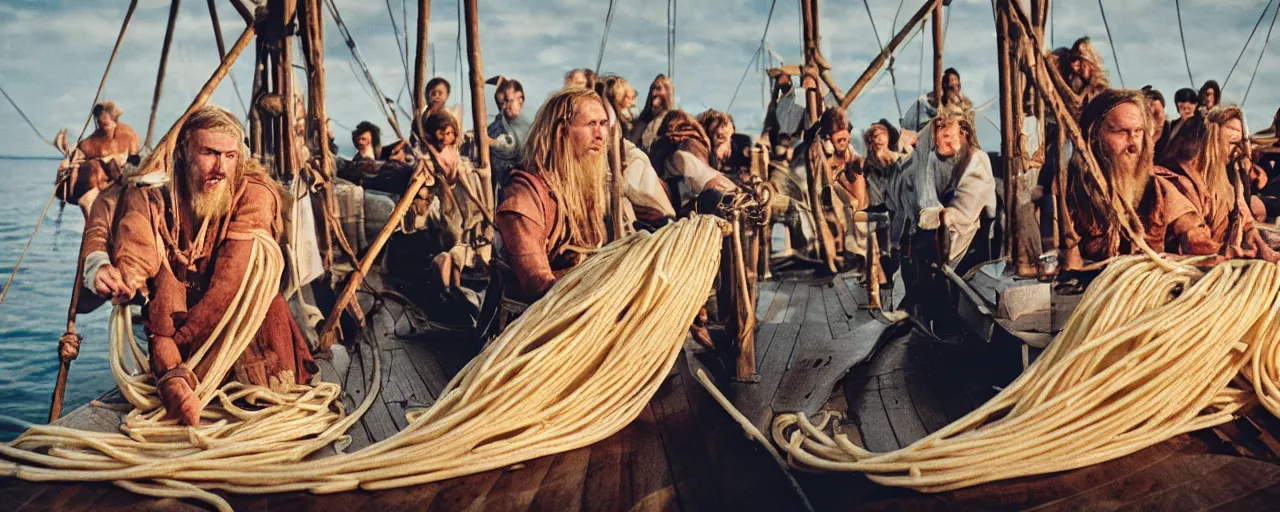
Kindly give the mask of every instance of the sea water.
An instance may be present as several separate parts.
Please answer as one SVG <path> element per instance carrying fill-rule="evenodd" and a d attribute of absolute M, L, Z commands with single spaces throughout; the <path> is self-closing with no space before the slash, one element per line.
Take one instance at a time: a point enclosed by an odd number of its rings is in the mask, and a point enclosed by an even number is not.
<path fill-rule="evenodd" d="M 84 223 L 80 209 L 72 203 L 60 210 L 60 202 L 55 199 L 32 242 L 10 289 L 0 306 L 0 415 L 38 424 L 46 423 L 59 366 L 58 340 L 66 329 L 66 314 L 73 288 L 81 234 Z M 58 161 L 0 159 L 0 287 L 8 279 L 52 191 Z M 114 387 L 107 360 L 107 326 L 109 306 L 77 318 L 76 329 L 84 337 L 79 356 L 71 365 L 64 402 L 64 413 L 86 403 Z M 21 432 L 0 420 L 0 440 L 11 439 Z"/>

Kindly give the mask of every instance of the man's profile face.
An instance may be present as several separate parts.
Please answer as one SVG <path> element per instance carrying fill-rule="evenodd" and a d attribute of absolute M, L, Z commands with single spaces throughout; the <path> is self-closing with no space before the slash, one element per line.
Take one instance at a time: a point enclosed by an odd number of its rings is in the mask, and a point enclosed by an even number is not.
<path fill-rule="evenodd" d="M 1195 102 L 1177 102 L 1176 106 L 1181 119 L 1188 119 L 1194 116 L 1197 105 Z"/>
<path fill-rule="evenodd" d="M 950 122 L 948 123 L 940 123 L 934 125 L 934 139 L 937 156 L 944 158 L 949 158 L 961 152 L 964 141 L 964 134 L 959 122 Z"/>
<path fill-rule="evenodd" d="M 731 157 L 732 145 L 731 141 L 735 131 L 735 126 L 730 122 L 726 122 L 718 128 L 714 136 L 713 144 L 717 157 L 722 160 Z"/>
<path fill-rule="evenodd" d="M 441 147 L 446 147 L 454 145 L 456 142 L 457 135 L 455 129 L 451 126 L 446 126 L 436 130 L 435 133 L 436 140 L 441 144 Z"/>
<path fill-rule="evenodd" d="M 429 91 L 428 101 L 430 110 L 436 110 L 443 107 L 448 98 L 449 94 L 447 87 L 443 84 L 438 84 Z"/>
<path fill-rule="evenodd" d="M 353 143 L 357 151 L 360 152 L 372 147 L 372 134 L 367 131 L 358 134 L 353 137 Z"/>
<path fill-rule="evenodd" d="M 837 154 L 844 154 L 849 148 L 851 140 L 850 130 L 846 129 L 836 132 L 830 136 L 830 140 Z"/>
<path fill-rule="evenodd" d="M 1104 118 L 1101 128 L 1100 140 L 1109 160 L 1123 164 L 1127 162 L 1136 164 L 1136 160 L 1144 142 L 1145 132 L 1144 114 L 1137 104 L 1125 103 L 1116 107 Z"/>
<path fill-rule="evenodd" d="M 1166 120 L 1165 105 L 1160 100 L 1153 100 L 1149 102 L 1149 110 L 1153 123 L 1157 126 L 1162 126 Z"/>
<path fill-rule="evenodd" d="M 1241 120 L 1233 118 L 1228 120 L 1223 126 L 1224 136 L 1224 142 L 1228 146 L 1222 149 L 1229 152 L 1231 146 L 1238 144 L 1243 140 L 1243 126 Z"/>
<path fill-rule="evenodd" d="M 99 127 L 105 131 L 111 132 L 116 128 L 117 124 L 116 120 L 108 113 L 104 111 L 96 116 L 96 120 Z"/>
<path fill-rule="evenodd" d="M 520 116 L 523 106 L 524 100 L 524 96 L 522 92 L 512 91 L 505 94 L 501 97 L 501 107 L 503 115 L 508 119 L 514 119 Z"/>
<path fill-rule="evenodd" d="M 887 149 L 889 141 L 888 133 L 884 130 L 877 130 L 872 138 L 872 151 L 879 151 Z"/>
<path fill-rule="evenodd" d="M 602 154 L 605 147 L 605 137 L 609 124 L 607 113 L 602 105 L 598 101 L 589 100 L 582 101 L 568 124 L 569 137 L 572 142 L 576 157 L 581 158 L 590 155 Z"/>

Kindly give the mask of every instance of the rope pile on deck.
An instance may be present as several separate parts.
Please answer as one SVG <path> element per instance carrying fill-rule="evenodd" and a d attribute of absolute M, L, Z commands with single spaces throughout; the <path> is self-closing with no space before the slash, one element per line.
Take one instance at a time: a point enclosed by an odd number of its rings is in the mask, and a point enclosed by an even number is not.
<path fill-rule="evenodd" d="M 0 447 L 0 474 L 32 481 L 110 481 L 134 492 L 153 496 L 197 498 L 229 511 L 231 506 L 213 490 L 250 494 L 308 490 L 317 493 L 402 487 L 476 473 L 586 446 L 615 434 L 638 416 L 670 370 L 717 271 L 725 223 L 711 216 L 696 216 L 650 234 L 641 232 L 606 246 L 566 275 L 451 380 L 434 407 L 407 414 L 410 424 L 398 434 L 353 453 L 309 461 L 302 459 L 340 437 L 369 405 L 373 392 L 353 414 L 342 417 L 336 385 L 294 386 L 277 391 L 233 383 L 216 390 L 203 382 L 197 392 L 203 404 L 219 399 L 202 414 L 207 424 L 193 428 L 177 426 L 174 420 L 165 420 L 149 377 L 132 377 L 122 366 L 112 365 L 122 390 L 136 407 L 122 428 L 127 434 L 102 434 L 50 426 L 33 427 L 12 443 Z M 252 302 L 278 290 L 280 255 L 274 244 L 259 240 L 251 273 L 239 299 Z M 224 374 L 239 354 L 233 342 L 256 332 L 261 316 L 239 314 L 234 307 L 221 324 L 227 340 L 214 365 Z M 116 341 L 129 336 L 119 311 L 112 333 Z M 240 397 L 265 408 L 239 407 Z M 121 342 L 113 355 L 128 359 Z M 140 366 L 146 361 L 135 348 L 131 351 Z"/>
<path fill-rule="evenodd" d="M 1029 369 L 987 403 L 957 421 L 900 450 L 876 454 L 855 445 L 838 427 L 837 414 L 825 413 L 814 423 L 802 413 L 778 416 L 773 423 L 773 437 L 786 451 L 793 466 L 811 471 L 860 471 L 879 484 L 942 492 L 998 480 L 1068 470 L 1119 458 L 1178 435 L 1231 421 L 1235 413 L 1256 399 L 1272 413 L 1280 416 L 1280 266 L 1255 259 L 1222 262 L 1204 273 L 1193 266 L 1197 259 L 1176 263 L 1157 257 L 1142 255 L 1115 259 L 1091 285 L 1060 335 Z"/>

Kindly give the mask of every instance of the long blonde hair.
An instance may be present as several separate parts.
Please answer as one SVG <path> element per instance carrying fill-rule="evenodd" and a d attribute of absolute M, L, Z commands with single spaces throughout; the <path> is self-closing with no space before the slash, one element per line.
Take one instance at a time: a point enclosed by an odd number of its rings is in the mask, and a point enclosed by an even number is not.
<path fill-rule="evenodd" d="M 570 244 L 591 248 L 604 240 L 605 227 L 604 223 L 605 209 L 604 190 L 605 174 L 603 158 L 582 160 L 577 158 L 568 129 L 573 118 L 588 102 L 596 102 L 605 109 L 604 100 L 593 90 L 574 87 L 553 93 L 539 109 L 529 130 L 523 153 L 523 163 L 526 171 L 539 175 L 547 184 L 556 201 L 559 215 L 567 219 Z"/>

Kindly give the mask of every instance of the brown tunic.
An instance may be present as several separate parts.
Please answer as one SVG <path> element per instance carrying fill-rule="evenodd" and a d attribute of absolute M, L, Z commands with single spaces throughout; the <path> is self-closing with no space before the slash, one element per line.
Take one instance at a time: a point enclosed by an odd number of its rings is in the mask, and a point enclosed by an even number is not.
<path fill-rule="evenodd" d="M 130 287 L 144 282 L 153 293 L 147 308 L 147 328 L 156 344 L 170 338 L 184 362 L 204 344 L 229 307 L 240 287 L 248 268 L 253 242 L 247 239 L 231 239 L 230 234 L 246 235 L 254 230 L 264 230 L 279 240 L 283 233 L 281 198 L 273 184 L 263 176 L 241 177 L 235 185 L 230 215 L 209 224 L 202 250 L 192 255 L 188 264 L 167 244 L 160 241 L 157 228 L 166 230 L 173 217 L 160 193 L 128 188 L 118 207 L 123 208 L 116 228 L 112 259 Z M 254 340 L 234 365 L 235 379 L 252 384 L 269 385 L 274 380 L 302 383 L 309 381 L 310 352 L 282 296 L 276 295 Z M 189 251 L 199 228 L 186 219 L 176 242 L 180 251 Z M 153 346 L 152 355 L 153 372 L 161 376 L 182 361 L 159 360 Z M 193 370 L 202 379 L 213 359 L 206 358 Z"/>
<path fill-rule="evenodd" d="M 1176 244 L 1185 237 L 1187 233 L 1174 233 L 1172 228 L 1173 222 L 1183 215 L 1195 212 L 1195 208 L 1189 200 L 1179 192 L 1175 186 L 1157 173 L 1150 181 L 1141 199 L 1135 208 L 1145 231 L 1144 240 L 1151 249 L 1160 252 L 1166 251 L 1166 240 Z M 1079 246 L 1081 258 L 1094 261 L 1103 261 L 1113 256 L 1138 253 L 1138 249 L 1122 237 L 1117 254 L 1110 253 L 1109 242 L 1110 229 L 1119 229 L 1109 225 L 1104 213 L 1097 211 L 1080 185 L 1068 191 L 1067 203 L 1071 214 L 1073 232 L 1067 234 L 1066 248 Z"/>
<path fill-rule="evenodd" d="M 567 250 L 569 236 L 567 221 L 560 213 L 554 196 L 545 182 L 539 175 L 513 169 L 509 185 L 504 188 L 504 199 L 498 209 L 496 220 L 497 228 L 502 238 L 505 261 L 510 266 L 512 279 L 507 282 L 504 292 L 506 298 L 530 304 L 547 292 L 557 279 L 581 261 L 581 255 Z"/>
<path fill-rule="evenodd" d="M 1168 247 L 1169 252 L 1184 253 L 1201 253 L 1210 254 L 1217 253 L 1227 241 L 1232 209 L 1238 208 L 1245 233 L 1253 228 L 1253 222 L 1248 213 L 1249 209 L 1242 196 L 1232 189 L 1213 191 L 1202 177 L 1179 166 L 1170 166 L 1169 168 L 1157 167 L 1158 175 L 1166 179 L 1194 205 L 1196 215 L 1203 219 L 1203 225 L 1208 231 L 1209 238 L 1214 243 L 1214 247 L 1205 247 L 1198 250 L 1188 247 Z"/>

